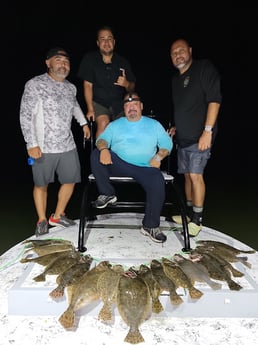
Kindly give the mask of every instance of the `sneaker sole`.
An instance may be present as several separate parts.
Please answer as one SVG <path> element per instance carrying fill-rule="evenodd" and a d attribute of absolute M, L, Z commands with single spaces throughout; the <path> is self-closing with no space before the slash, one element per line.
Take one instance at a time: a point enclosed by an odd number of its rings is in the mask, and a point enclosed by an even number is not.
<path fill-rule="evenodd" d="M 96 207 L 94 208 L 102 209 L 108 206 L 109 204 L 114 205 L 116 203 L 117 199 L 117 197 L 113 197 L 115 198 L 109 200 L 106 204 L 99 206 L 93 205 Z"/>
<path fill-rule="evenodd" d="M 157 243 L 163 243 L 167 240 L 163 241 L 159 240 L 152 237 L 148 231 L 147 231 L 143 228 L 141 228 L 141 232 L 142 234 L 151 238 L 151 240 Z"/>
<path fill-rule="evenodd" d="M 49 223 L 48 221 L 49 225 L 54 226 L 56 226 L 64 228 L 68 228 L 68 227 L 76 225 L 76 223 L 74 224 L 63 225 L 63 224 L 53 222 L 49 221 Z"/>

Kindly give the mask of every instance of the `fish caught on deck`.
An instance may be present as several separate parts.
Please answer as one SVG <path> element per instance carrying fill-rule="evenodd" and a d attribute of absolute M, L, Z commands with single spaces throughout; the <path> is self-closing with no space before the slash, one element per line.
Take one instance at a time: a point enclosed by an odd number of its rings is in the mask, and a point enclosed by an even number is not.
<path fill-rule="evenodd" d="M 169 295 L 171 304 L 176 306 L 184 302 L 183 301 L 182 297 L 177 293 L 175 283 L 165 274 L 162 263 L 156 259 L 152 259 L 150 265 L 151 271 L 154 278 L 160 286 L 163 292 L 164 291 L 169 292 Z"/>
<path fill-rule="evenodd" d="M 33 280 L 38 282 L 47 280 L 46 279 L 46 275 L 58 275 L 66 270 L 71 266 L 75 264 L 75 263 L 82 262 L 82 255 L 80 252 L 74 251 L 67 251 L 62 254 L 63 255 L 58 255 L 56 259 L 51 262 L 47 265 L 42 273 L 33 278 Z"/>
<path fill-rule="evenodd" d="M 100 297 L 99 292 L 97 289 L 97 283 L 100 276 L 104 271 L 109 269 L 112 265 L 107 261 L 101 261 L 98 265 L 89 270 L 83 274 L 82 278 L 76 283 L 67 287 L 68 303 L 69 303 L 68 307 L 64 312 L 59 318 L 60 324 L 66 329 L 74 327 L 75 323 L 75 311 L 88 304 L 99 299 Z"/>
<path fill-rule="evenodd" d="M 190 297 L 194 299 L 198 299 L 202 297 L 203 293 L 204 292 L 202 292 L 196 288 L 195 288 L 190 279 L 184 272 L 181 268 L 179 268 L 181 267 L 171 260 L 168 259 L 164 257 L 162 259 L 162 263 L 165 274 L 175 283 L 176 287 L 176 288 L 181 287 L 182 287 L 188 290 L 189 292 Z"/>
<path fill-rule="evenodd" d="M 110 321 L 112 318 L 112 304 L 116 301 L 117 289 L 120 277 L 124 272 L 123 266 L 118 264 L 111 267 L 107 270 L 101 274 L 97 282 L 97 289 L 99 293 L 100 298 L 104 304 L 98 314 L 98 319 L 105 321 Z"/>
<path fill-rule="evenodd" d="M 64 291 L 66 287 L 72 285 L 76 283 L 82 278 L 83 274 L 89 270 L 92 263 L 93 259 L 90 255 L 85 255 L 87 256 L 82 256 L 79 261 L 74 264 L 63 272 L 58 275 L 56 280 L 57 284 L 58 284 L 56 288 L 49 293 L 49 296 L 54 299 L 62 297 L 64 295 Z"/>
<path fill-rule="evenodd" d="M 199 264 L 198 261 L 193 261 L 185 257 L 180 254 L 174 254 L 173 259 L 181 268 L 184 272 L 191 280 L 194 285 L 196 281 L 197 282 L 204 282 L 208 285 L 214 290 L 216 290 L 221 289 L 222 285 L 219 283 L 214 281 L 210 278 L 209 273 L 207 269 L 204 265 Z"/>
<path fill-rule="evenodd" d="M 130 275 L 123 274 L 119 280 L 117 291 L 117 307 L 120 315 L 125 323 L 129 326 L 129 330 L 124 340 L 126 342 L 133 344 L 137 344 L 145 341 L 138 327 L 150 316 L 151 308 L 151 299 L 149 289 L 144 280 L 139 277 L 136 273 L 130 272 Z"/>

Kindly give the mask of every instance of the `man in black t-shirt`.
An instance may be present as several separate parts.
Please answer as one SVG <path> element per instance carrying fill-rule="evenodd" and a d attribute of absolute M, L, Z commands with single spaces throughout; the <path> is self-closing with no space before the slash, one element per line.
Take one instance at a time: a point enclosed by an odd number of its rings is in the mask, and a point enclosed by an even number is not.
<path fill-rule="evenodd" d="M 178 162 L 178 173 L 184 174 L 185 180 L 185 194 L 186 198 L 189 224 L 188 225 L 189 235 L 193 236 L 197 236 L 202 227 L 202 219 L 205 196 L 205 183 L 203 177 L 203 173 L 211 153 L 211 148 L 214 142 L 217 131 L 217 119 L 219 112 L 221 102 L 220 77 L 217 70 L 209 60 L 193 60 L 192 55 L 192 49 L 187 41 L 183 39 L 179 39 L 172 43 L 170 51 L 171 59 L 174 66 L 178 71 L 172 78 L 172 92 L 174 125 L 170 130 L 170 134 L 176 137 Z M 182 223 L 181 216 L 172 216 L 173 221 L 177 223 Z"/>
<path fill-rule="evenodd" d="M 114 52 L 115 40 L 112 29 L 108 26 L 104 26 L 99 29 L 97 33 L 97 40 L 96 42 L 99 49 L 100 50 L 91 52 L 85 54 L 79 66 L 78 75 L 83 81 L 84 91 L 84 96 L 87 107 L 87 119 L 95 121 L 97 126 L 96 137 L 102 132 L 110 121 L 123 115 L 123 98 L 126 92 L 132 92 L 135 87 L 135 83 L 136 79 L 132 71 L 130 64 L 128 60 Z"/>

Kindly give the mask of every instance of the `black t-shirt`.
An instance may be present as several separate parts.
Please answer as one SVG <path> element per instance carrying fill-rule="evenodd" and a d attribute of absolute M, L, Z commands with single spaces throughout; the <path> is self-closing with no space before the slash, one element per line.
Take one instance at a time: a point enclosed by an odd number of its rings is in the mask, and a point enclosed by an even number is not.
<path fill-rule="evenodd" d="M 211 102 L 221 103 L 220 76 L 218 72 L 211 62 L 207 60 L 194 60 L 188 70 L 181 75 L 177 72 L 172 78 L 172 90 L 173 108 L 174 120 L 176 128 L 176 142 L 182 147 L 186 147 L 198 142 L 199 139 L 204 129 L 206 119 L 208 104 Z M 217 131 L 217 123 L 213 130 L 213 141 Z"/>
<path fill-rule="evenodd" d="M 135 82 L 135 77 L 133 73 L 129 62 L 123 57 L 115 53 L 114 53 L 112 58 L 112 62 L 109 64 L 104 63 L 102 56 L 99 51 L 93 51 L 95 52 L 86 53 L 83 58 L 80 64 L 78 72 L 78 77 L 89 82 L 93 84 L 93 101 L 94 101 L 108 108 L 112 107 L 113 111 L 116 113 L 120 113 L 123 109 L 123 99 L 125 92 L 125 88 L 113 84 L 117 81 L 117 80 L 121 73 L 121 69 L 125 70 L 127 80 Z"/>

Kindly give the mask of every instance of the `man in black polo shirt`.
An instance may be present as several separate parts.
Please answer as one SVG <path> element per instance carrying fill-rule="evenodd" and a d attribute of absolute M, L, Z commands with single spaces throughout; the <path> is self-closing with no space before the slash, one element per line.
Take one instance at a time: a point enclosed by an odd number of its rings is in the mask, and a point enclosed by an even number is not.
<path fill-rule="evenodd" d="M 102 26 L 97 32 L 97 40 L 96 42 L 99 49 L 100 50 L 91 52 L 85 54 L 79 66 L 78 75 L 83 81 L 84 91 L 84 96 L 87 107 L 87 119 L 95 121 L 97 126 L 96 137 L 102 132 L 110 121 L 116 118 L 124 115 L 123 110 L 123 98 L 126 92 L 132 92 L 135 87 L 135 83 L 136 79 L 132 71 L 130 64 L 128 60 L 114 52 L 115 42 L 114 35 L 112 29 L 107 26 Z"/>

